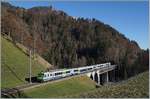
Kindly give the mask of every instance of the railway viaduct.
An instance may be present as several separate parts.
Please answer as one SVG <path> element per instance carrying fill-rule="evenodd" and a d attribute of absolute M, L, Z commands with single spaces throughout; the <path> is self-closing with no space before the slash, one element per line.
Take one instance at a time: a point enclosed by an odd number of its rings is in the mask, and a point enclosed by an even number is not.
<path fill-rule="evenodd" d="M 100 85 L 102 85 L 109 82 L 115 81 L 115 73 L 116 65 L 108 65 L 105 67 L 101 68 L 97 70 L 92 71 L 92 72 L 87 73 L 87 76 L 91 78 L 91 79 L 95 81 Z"/>

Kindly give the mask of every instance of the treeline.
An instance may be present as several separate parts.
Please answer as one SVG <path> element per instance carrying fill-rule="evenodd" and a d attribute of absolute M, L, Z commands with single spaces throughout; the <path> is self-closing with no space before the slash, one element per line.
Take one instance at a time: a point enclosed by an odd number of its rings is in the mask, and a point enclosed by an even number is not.
<path fill-rule="evenodd" d="M 35 7 L 30 9 L 26 9 L 12 6 L 10 4 L 2 2 L 2 32 L 11 36 L 15 42 L 19 42 L 21 43 L 30 49 L 44 57 L 47 61 L 55 66 L 55 68 L 69 68 L 101 63 L 107 62 L 111 62 L 113 64 L 117 64 L 119 69 L 118 76 L 121 78 L 126 78 L 136 74 L 143 71 L 148 70 L 148 50 L 146 51 L 141 50 L 138 45 L 135 41 L 131 41 L 122 34 L 110 26 L 99 21 L 100 20 L 92 19 L 78 18 L 74 18 L 68 15 L 62 11 L 58 11 L 54 10 L 51 6 L 49 7 Z"/>

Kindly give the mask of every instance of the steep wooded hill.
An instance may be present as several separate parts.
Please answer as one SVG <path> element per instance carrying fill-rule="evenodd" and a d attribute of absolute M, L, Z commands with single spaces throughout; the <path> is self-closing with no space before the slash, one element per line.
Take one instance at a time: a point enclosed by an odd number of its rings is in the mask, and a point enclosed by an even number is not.
<path fill-rule="evenodd" d="M 122 34 L 115 29 L 108 25 L 100 21 L 93 18 L 93 19 L 78 18 L 76 19 L 68 15 L 62 11 L 58 11 L 54 10 L 51 6 L 49 7 L 34 7 L 30 9 L 26 9 L 13 6 L 8 3 L 2 1 L 2 29 L 2 33 L 12 36 L 14 42 L 19 42 L 28 48 L 39 54 L 52 64 L 57 68 L 65 68 L 76 67 L 93 64 L 107 62 L 109 61 L 118 65 L 119 67 L 119 75 L 122 77 L 126 77 L 131 76 L 137 73 L 145 71 L 148 67 L 148 51 L 141 50 L 137 43 L 127 38 Z"/>

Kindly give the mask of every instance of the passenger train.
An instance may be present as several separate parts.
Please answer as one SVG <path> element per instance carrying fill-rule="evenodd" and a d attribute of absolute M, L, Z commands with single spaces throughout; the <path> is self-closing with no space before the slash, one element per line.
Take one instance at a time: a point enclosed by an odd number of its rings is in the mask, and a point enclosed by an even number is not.
<path fill-rule="evenodd" d="M 63 69 L 51 71 L 45 72 L 40 72 L 37 77 L 37 79 L 39 82 L 43 82 L 53 80 L 62 78 L 75 75 L 86 73 L 94 70 L 106 67 L 112 65 L 109 63 L 105 63 L 103 64 L 99 64 L 88 66 L 76 68 L 68 69 Z"/>

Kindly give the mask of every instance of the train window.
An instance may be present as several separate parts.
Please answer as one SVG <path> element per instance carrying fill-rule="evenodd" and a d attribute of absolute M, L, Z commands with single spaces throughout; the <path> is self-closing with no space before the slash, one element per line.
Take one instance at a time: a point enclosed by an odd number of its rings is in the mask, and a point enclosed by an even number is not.
<path fill-rule="evenodd" d="M 55 73 L 55 75 L 58 75 L 58 73 Z"/>
<path fill-rule="evenodd" d="M 74 70 L 74 72 L 77 72 L 79 70 Z"/>
<path fill-rule="evenodd" d="M 57 73 L 54 74 L 57 75 Z"/>
<path fill-rule="evenodd" d="M 83 72 L 87 70 L 88 69 L 81 69 L 80 72 Z"/>
<path fill-rule="evenodd" d="M 66 73 L 70 73 L 70 71 L 66 71 Z"/>
<path fill-rule="evenodd" d="M 93 68 L 88 68 L 88 70 L 91 70 Z"/>
<path fill-rule="evenodd" d="M 43 76 L 46 77 L 46 74 Z"/>
<path fill-rule="evenodd" d="M 61 75 L 63 73 L 61 72 L 57 72 L 59 73 L 55 73 L 55 75 Z"/>

